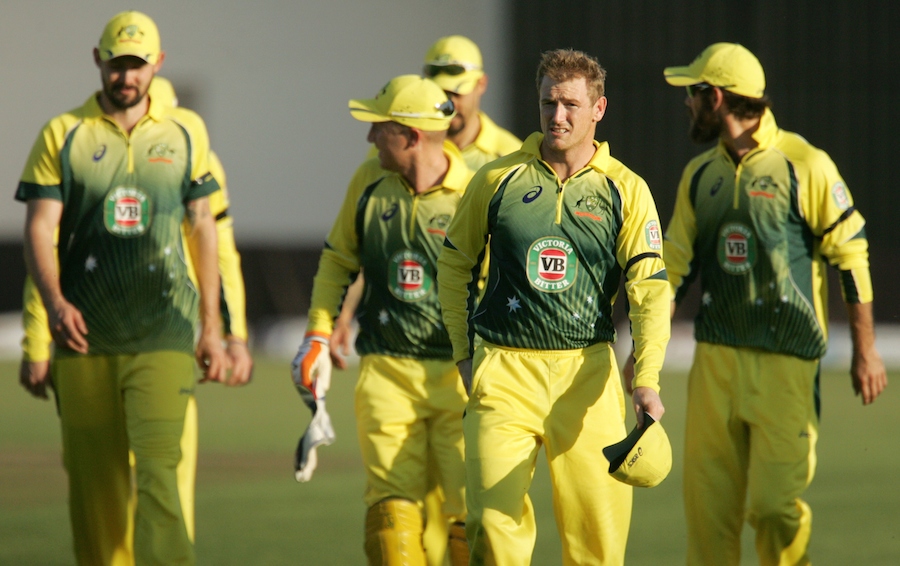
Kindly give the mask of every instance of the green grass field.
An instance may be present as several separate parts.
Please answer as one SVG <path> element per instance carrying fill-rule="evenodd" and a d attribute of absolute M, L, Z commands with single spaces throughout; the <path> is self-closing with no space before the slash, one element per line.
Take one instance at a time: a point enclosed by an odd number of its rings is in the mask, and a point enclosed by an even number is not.
<path fill-rule="evenodd" d="M 319 449 L 320 463 L 312 482 L 300 485 L 293 480 L 293 449 L 310 416 L 289 379 L 287 361 L 258 358 L 254 383 L 242 390 L 203 384 L 198 393 L 200 408 L 200 448 L 197 496 L 197 556 L 201 565 L 333 565 L 364 564 L 362 529 L 364 509 L 361 499 L 364 481 L 353 425 L 352 398 L 356 371 L 335 372 L 328 405 L 338 436 L 337 444 Z M 817 476 L 806 496 L 814 511 L 812 553 L 815 565 L 900 565 L 900 436 L 900 398 L 892 388 L 871 407 L 863 408 L 850 389 L 848 377 L 842 373 L 822 376 L 823 407 Z M 0 363 L 0 565 L 51 565 L 73 564 L 66 508 L 65 475 L 61 465 L 60 436 L 53 403 L 32 399 L 17 384 L 17 363 Z M 630 566 L 684 564 L 685 539 L 680 488 L 686 377 L 682 374 L 663 373 L 663 398 L 667 406 L 665 421 L 675 452 L 675 466 L 669 478 L 655 489 L 637 490 L 627 561 Z M 539 534 L 533 561 L 534 565 L 560 564 L 560 545 L 553 520 L 546 463 L 540 461 L 531 492 L 537 512 Z M 756 564 L 750 531 L 745 529 L 743 564 Z M 598 445 L 598 466 L 605 463 Z"/>

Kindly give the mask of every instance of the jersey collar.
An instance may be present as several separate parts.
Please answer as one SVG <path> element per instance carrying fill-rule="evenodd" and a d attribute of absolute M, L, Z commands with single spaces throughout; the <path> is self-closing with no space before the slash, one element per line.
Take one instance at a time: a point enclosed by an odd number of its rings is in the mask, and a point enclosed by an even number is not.
<path fill-rule="evenodd" d="M 592 157 L 586 166 L 592 168 L 598 172 L 603 173 L 608 169 L 611 157 L 608 142 L 600 142 L 593 140 L 595 151 Z M 521 150 L 532 155 L 540 160 L 541 159 L 540 146 L 545 136 L 540 132 L 533 132 L 524 142 Z"/>
<path fill-rule="evenodd" d="M 480 129 L 478 134 L 472 144 L 482 152 L 490 154 L 494 148 L 498 145 L 498 128 L 494 122 L 483 112 L 479 111 Z"/>
<path fill-rule="evenodd" d="M 775 145 L 780 135 L 780 130 L 776 123 L 773 113 L 767 108 L 760 119 L 760 123 L 758 129 L 751 137 L 759 144 L 759 148 L 766 149 Z"/>

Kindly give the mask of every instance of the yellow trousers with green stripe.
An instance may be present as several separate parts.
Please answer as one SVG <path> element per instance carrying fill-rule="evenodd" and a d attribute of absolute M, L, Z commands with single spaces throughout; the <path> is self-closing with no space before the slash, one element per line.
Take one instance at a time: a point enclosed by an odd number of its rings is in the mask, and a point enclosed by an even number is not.
<path fill-rule="evenodd" d="M 470 565 L 491 564 L 515 566 L 530 564 L 536 537 L 535 519 L 529 493 L 539 449 L 544 446 L 550 470 L 555 518 L 562 543 L 564 564 L 623 565 L 632 509 L 632 488 L 611 478 L 601 448 L 622 440 L 626 435 L 624 398 L 613 351 L 607 342 L 581 350 L 541 351 L 510 349 L 483 343 L 475 351 L 473 384 L 464 422 L 466 453 L 466 489 L 468 513 L 466 533 L 470 549 Z"/>
<path fill-rule="evenodd" d="M 57 357 L 53 363 L 53 379 L 59 407 L 63 441 L 64 462 L 69 478 L 70 517 L 78 564 L 194 564 L 194 551 L 182 508 L 176 473 L 181 457 L 181 444 L 186 409 L 194 388 L 193 357 L 185 353 L 165 351 L 130 355 Z M 133 453 L 135 497 L 129 460 L 129 450 Z"/>
<path fill-rule="evenodd" d="M 761 565 L 783 566 L 808 564 L 807 548 L 811 530 L 811 510 L 800 497 L 812 480 L 816 464 L 815 448 L 818 432 L 815 388 L 820 362 L 750 349 L 721 346 L 700 342 L 697 346 L 690 374 L 685 447 L 684 494 L 688 536 L 688 565 L 739 565 L 741 529 L 745 518 L 755 530 L 757 554 Z"/>

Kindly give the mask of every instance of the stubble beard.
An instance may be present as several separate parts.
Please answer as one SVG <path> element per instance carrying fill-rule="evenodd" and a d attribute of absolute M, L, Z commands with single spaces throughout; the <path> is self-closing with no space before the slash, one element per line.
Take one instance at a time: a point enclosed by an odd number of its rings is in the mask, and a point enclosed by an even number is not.
<path fill-rule="evenodd" d="M 106 85 L 104 88 L 105 95 L 110 104 L 119 110 L 126 110 L 139 104 L 146 95 L 146 92 L 142 93 L 139 92 L 133 99 L 128 100 L 123 98 L 119 87 L 112 85 Z"/>
<path fill-rule="evenodd" d="M 700 110 L 696 116 L 692 116 L 689 131 L 690 139 L 694 142 L 700 144 L 705 144 L 716 140 L 720 135 L 722 127 L 722 121 L 719 115 L 708 106 L 708 102 L 705 98 Z"/>
<path fill-rule="evenodd" d="M 449 138 L 457 135 L 462 132 L 466 125 L 466 122 L 464 117 L 458 114 L 451 121 L 447 134 Z"/>

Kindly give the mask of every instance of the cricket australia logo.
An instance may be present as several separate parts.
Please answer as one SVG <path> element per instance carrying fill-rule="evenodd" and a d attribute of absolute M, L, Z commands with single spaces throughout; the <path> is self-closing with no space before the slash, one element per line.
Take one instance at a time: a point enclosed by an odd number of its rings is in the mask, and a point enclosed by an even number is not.
<path fill-rule="evenodd" d="M 393 255 L 390 259 L 388 265 L 388 285 L 391 292 L 397 299 L 407 302 L 413 302 L 421 300 L 430 294 L 435 286 L 428 259 L 420 253 L 410 250 L 403 250 Z"/>
<path fill-rule="evenodd" d="M 112 234 L 123 237 L 133 237 L 143 235 L 149 227 L 151 219 L 151 204 L 145 193 L 138 189 L 129 187 L 118 187 L 110 192 L 105 199 L 104 208 L 104 223 L 107 230 Z"/>
<path fill-rule="evenodd" d="M 771 199 L 775 198 L 778 186 L 770 176 L 766 176 L 755 179 L 752 183 L 749 189 L 748 194 L 752 197 L 763 197 Z"/>
<path fill-rule="evenodd" d="M 745 225 L 738 223 L 729 223 L 722 227 L 719 233 L 717 254 L 719 263 L 724 271 L 732 275 L 741 275 L 751 270 L 756 262 L 756 239 L 752 231 Z"/>
<path fill-rule="evenodd" d="M 560 238 L 546 237 L 535 241 L 528 249 L 526 261 L 527 275 L 531 286 L 543 292 L 561 292 L 566 290 L 574 284 L 578 271 L 578 262 L 572 244 L 567 240 Z"/>
<path fill-rule="evenodd" d="M 169 148 L 168 144 L 160 143 L 161 144 L 156 144 L 150 147 L 148 151 L 148 161 L 152 163 L 165 163 L 169 164 L 173 163 L 173 158 L 175 154 L 175 150 Z"/>

